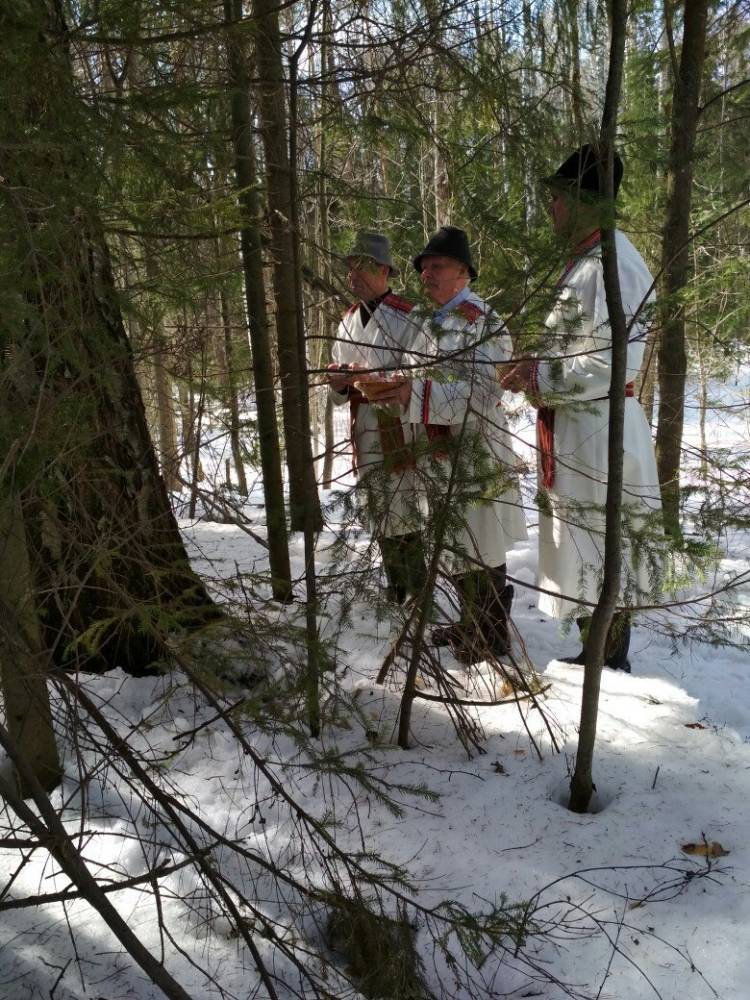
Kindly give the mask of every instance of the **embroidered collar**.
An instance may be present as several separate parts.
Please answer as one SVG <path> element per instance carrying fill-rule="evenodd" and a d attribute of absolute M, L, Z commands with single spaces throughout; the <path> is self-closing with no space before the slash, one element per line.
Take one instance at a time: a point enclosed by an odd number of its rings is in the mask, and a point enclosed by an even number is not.
<path fill-rule="evenodd" d="M 578 264 L 582 257 L 586 256 L 589 252 L 600 244 L 601 240 L 601 231 L 597 228 L 574 248 L 571 255 L 566 264 L 563 273 L 557 284 L 561 285 L 572 269 Z"/>
<path fill-rule="evenodd" d="M 432 319 L 439 324 L 443 323 L 449 313 L 453 311 L 471 296 L 471 292 L 468 285 L 463 288 L 449 301 L 437 309 L 433 310 Z"/>
<path fill-rule="evenodd" d="M 390 286 L 382 295 L 367 302 L 359 302 L 360 317 L 363 326 L 366 326 L 370 319 L 374 314 L 378 307 L 391 293 Z"/>

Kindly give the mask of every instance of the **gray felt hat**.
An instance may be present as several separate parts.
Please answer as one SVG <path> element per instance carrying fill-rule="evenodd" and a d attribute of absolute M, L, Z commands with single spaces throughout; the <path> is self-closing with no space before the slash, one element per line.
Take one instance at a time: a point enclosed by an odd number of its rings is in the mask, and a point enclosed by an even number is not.
<path fill-rule="evenodd" d="M 356 236 L 352 247 L 344 259 L 348 261 L 353 258 L 362 257 L 369 257 L 377 263 L 388 267 L 391 274 L 397 274 L 398 270 L 393 263 L 390 240 L 383 234 L 372 231 L 359 231 Z"/>

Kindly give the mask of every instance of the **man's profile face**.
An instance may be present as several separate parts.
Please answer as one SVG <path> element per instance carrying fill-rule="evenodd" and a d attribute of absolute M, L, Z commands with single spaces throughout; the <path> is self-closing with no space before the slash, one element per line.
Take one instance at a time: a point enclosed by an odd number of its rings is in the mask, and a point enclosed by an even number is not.
<path fill-rule="evenodd" d="M 438 305 L 443 305 L 450 301 L 459 291 L 467 285 L 469 278 L 468 270 L 465 265 L 452 258 L 438 255 L 429 255 L 422 258 L 420 276 L 422 284 L 428 296 Z"/>
<path fill-rule="evenodd" d="M 354 296 L 361 301 L 367 302 L 379 297 L 387 291 L 389 276 L 389 268 L 368 257 L 349 257 L 346 262 L 348 267 L 347 278 L 349 287 Z"/>
<path fill-rule="evenodd" d="M 577 241 L 592 232 L 600 226 L 603 203 L 594 196 L 582 191 L 558 189 L 550 188 L 547 206 L 553 229 L 556 235 L 566 242 L 572 239 Z"/>
<path fill-rule="evenodd" d="M 572 224 L 571 201 L 567 193 L 559 189 L 552 187 L 550 191 L 548 204 L 548 208 L 553 229 L 556 235 L 563 237 L 570 235 Z"/>

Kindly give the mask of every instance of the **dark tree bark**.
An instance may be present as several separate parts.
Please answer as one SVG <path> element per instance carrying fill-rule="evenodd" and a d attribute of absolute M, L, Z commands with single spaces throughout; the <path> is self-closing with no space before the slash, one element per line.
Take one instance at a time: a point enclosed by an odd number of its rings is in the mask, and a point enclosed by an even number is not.
<path fill-rule="evenodd" d="M 267 318 L 260 234 L 257 227 L 258 209 L 256 190 L 256 175 L 247 73 L 241 39 L 229 32 L 227 42 L 230 74 L 232 129 L 235 155 L 235 167 L 242 218 L 240 242 L 256 397 L 259 444 L 268 533 L 269 557 L 274 598 L 284 601 L 291 599 L 292 589 L 275 398 L 273 365 Z M 229 22 L 241 20 L 243 9 L 242 0 L 224 0 L 225 19 Z"/>
<path fill-rule="evenodd" d="M 609 69 L 601 133 L 601 148 L 606 157 L 604 210 L 609 215 L 601 220 L 603 271 L 612 343 L 612 365 L 609 398 L 608 464 L 603 581 L 598 602 L 594 610 L 587 640 L 576 765 L 571 784 L 570 810 L 583 813 L 588 809 L 593 789 L 593 759 L 597 727 L 600 686 L 606 641 L 619 595 L 622 559 L 622 539 L 623 439 L 628 331 L 620 293 L 612 207 L 614 203 L 614 143 L 623 70 L 627 17 L 625 0 L 611 0 L 611 33 Z"/>
<path fill-rule="evenodd" d="M 335 90 L 335 66 L 329 41 L 330 29 L 330 2 L 323 0 L 321 15 L 322 26 L 320 40 L 320 62 L 322 73 L 319 116 L 317 202 L 317 228 L 316 241 L 321 253 L 315 267 L 325 284 L 332 287 L 329 194 L 328 190 L 329 146 L 327 114 L 330 107 L 337 105 Z M 317 352 L 313 356 L 313 366 L 320 369 L 324 368 L 332 361 L 332 344 L 335 333 L 335 326 L 331 314 L 335 304 L 327 298 L 320 297 L 314 313 L 320 340 Z M 330 488 L 333 471 L 334 449 L 334 406 L 329 392 L 324 388 L 325 402 L 322 407 L 318 404 L 318 417 L 320 421 L 320 409 L 324 410 L 322 419 L 323 455 L 321 482 L 324 488 Z M 320 434 L 321 426 L 315 429 Z"/>
<path fill-rule="evenodd" d="M 706 37 L 708 0 L 685 0 L 682 50 L 673 93 L 671 128 L 671 145 L 667 178 L 667 216 L 663 234 L 662 259 L 664 295 L 662 301 L 662 326 L 659 343 L 658 366 L 659 398 L 656 452 L 666 531 L 674 537 L 680 537 L 680 471 L 687 362 L 685 339 L 685 315 L 682 294 L 688 282 L 690 263 L 689 228 L 692 194 L 694 151 Z"/>
<path fill-rule="evenodd" d="M 655 390 L 657 379 L 658 357 L 657 345 L 659 329 L 655 324 L 649 330 L 647 335 L 642 365 L 636 388 L 638 397 L 649 425 L 653 427 L 653 419 L 655 395 Z"/>
<path fill-rule="evenodd" d="M 20 499 L 11 495 L 0 494 L 0 680 L 6 724 L 10 738 L 33 775 L 45 791 L 52 791 L 59 783 L 62 771 L 56 744 L 47 685 L 46 659 L 43 654 Z M 28 798 L 33 792 L 22 771 L 16 770 L 17 787 L 22 798 Z"/>
<path fill-rule="evenodd" d="M 0 86 L 4 141 L 0 149 L 0 195 L 3 199 L 3 288 L 13 305 L 15 321 L 5 327 L 6 349 L 17 361 L 19 375 L 11 388 L 16 425 L 2 429 L 6 454 L 16 438 L 22 443 L 12 471 L 22 504 L 44 641 L 57 662 L 105 669 L 115 665 L 139 674 L 164 652 L 162 635 L 179 627 L 191 627 L 218 613 L 189 564 L 154 455 L 96 206 L 95 144 L 86 145 L 89 120 L 75 93 L 61 6 L 53 0 L 27 0 L 7 8 L 0 21 L 6 54 Z"/>
<path fill-rule="evenodd" d="M 295 249 L 293 187 L 292 171 L 296 165 L 290 163 L 287 132 L 286 99 L 278 0 L 252 0 L 256 41 L 255 58 L 258 80 L 257 91 L 264 150 L 271 252 L 273 260 L 273 275 L 277 342 L 282 389 L 282 401 L 289 487 L 290 519 L 292 530 L 304 530 L 307 506 L 313 501 L 316 526 L 322 523 L 317 497 L 311 498 L 306 484 L 312 472 L 312 457 L 306 387 L 306 361 L 302 322 L 298 255 Z"/>
<path fill-rule="evenodd" d="M 290 126 L 289 159 L 292 167 L 289 175 L 291 220 L 290 234 L 292 243 L 295 290 L 297 305 L 297 328 L 300 369 L 303 377 L 300 386 L 304 460 L 302 490 L 303 507 L 301 524 L 304 534 L 306 601 L 306 639 L 307 667 L 305 680 L 307 713 L 311 736 L 319 737 L 321 719 L 319 693 L 321 661 L 317 616 L 318 606 L 315 558 L 315 535 L 323 526 L 311 448 L 311 430 L 301 270 L 300 224 L 298 206 L 297 172 L 298 168 L 297 135 L 298 106 L 297 71 L 299 59 L 308 44 L 316 13 L 316 2 L 310 5 L 306 30 L 290 61 Z"/>

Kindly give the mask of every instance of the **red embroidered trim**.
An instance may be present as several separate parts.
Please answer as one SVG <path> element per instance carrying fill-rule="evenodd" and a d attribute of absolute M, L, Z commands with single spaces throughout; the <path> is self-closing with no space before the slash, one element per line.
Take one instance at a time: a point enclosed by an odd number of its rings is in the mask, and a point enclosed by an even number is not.
<path fill-rule="evenodd" d="M 597 229 L 582 241 L 573 249 L 571 257 L 568 260 L 562 275 L 557 284 L 561 285 L 572 269 L 578 264 L 582 257 L 601 242 L 601 231 Z"/>
<path fill-rule="evenodd" d="M 547 489 L 551 489 L 554 483 L 555 464 L 554 443 L 554 434 L 555 412 L 554 408 L 546 407 L 538 407 L 536 428 L 537 434 L 537 443 L 539 451 L 543 486 Z"/>
<path fill-rule="evenodd" d="M 458 305 L 458 310 L 469 322 L 475 322 L 479 317 L 484 315 L 484 311 L 474 303 L 465 300 Z"/>
<path fill-rule="evenodd" d="M 538 408 L 536 428 L 543 484 L 548 490 L 554 485 L 555 465 L 554 440 L 555 409 L 542 406 Z M 573 254 L 566 264 L 564 271 L 558 282 L 558 286 L 563 284 L 566 277 L 585 254 L 601 242 L 601 232 L 598 228 L 574 248 Z M 538 362 L 534 362 L 529 374 L 529 393 L 538 396 Z M 626 398 L 634 397 L 634 383 L 626 383 L 624 394 Z"/>
<path fill-rule="evenodd" d="M 383 303 L 401 312 L 409 313 L 414 307 L 414 305 L 401 297 L 391 293 L 387 295 L 383 300 Z"/>
<path fill-rule="evenodd" d="M 535 359 L 532 363 L 529 373 L 529 382 L 528 389 L 530 394 L 535 397 L 539 397 L 539 385 L 538 381 L 539 361 Z"/>
<path fill-rule="evenodd" d="M 431 391 L 432 380 L 429 379 L 424 382 L 421 410 L 421 423 L 425 425 L 429 424 L 429 402 Z"/>
<path fill-rule="evenodd" d="M 538 407 L 536 428 L 537 434 L 537 444 L 540 456 L 540 461 L 542 476 L 542 482 L 545 488 L 551 489 L 554 484 L 555 468 L 554 435 L 555 409 L 548 407 Z M 630 382 L 626 384 L 624 394 L 626 398 L 634 398 L 634 383 Z M 608 397 L 602 397 L 600 401 L 608 400 Z"/>

